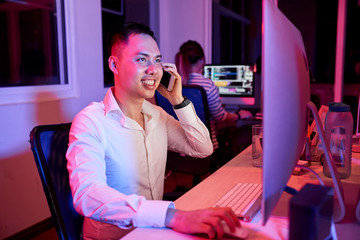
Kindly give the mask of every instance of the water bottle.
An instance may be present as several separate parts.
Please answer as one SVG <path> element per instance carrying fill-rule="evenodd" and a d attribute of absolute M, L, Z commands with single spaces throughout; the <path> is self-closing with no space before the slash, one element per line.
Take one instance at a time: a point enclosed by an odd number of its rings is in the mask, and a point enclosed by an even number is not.
<path fill-rule="evenodd" d="M 350 111 L 350 106 L 343 103 L 330 103 L 328 112 L 325 119 L 325 131 L 326 137 L 330 146 L 330 151 L 340 178 L 344 179 L 349 177 L 351 174 L 351 160 L 352 146 L 353 124 L 353 119 L 352 115 Z M 331 177 L 327 161 L 324 161 L 323 170 L 324 176 Z"/>

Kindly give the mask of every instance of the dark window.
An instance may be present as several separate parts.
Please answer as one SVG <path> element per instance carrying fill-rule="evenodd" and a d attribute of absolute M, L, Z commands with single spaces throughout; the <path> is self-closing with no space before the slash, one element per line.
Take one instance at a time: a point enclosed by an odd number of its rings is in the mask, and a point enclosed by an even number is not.
<path fill-rule="evenodd" d="M 249 1 L 227 0 L 221 0 L 219 3 L 213 0 L 212 15 L 212 64 L 236 64 L 251 63 L 255 62 L 256 56 L 249 50 L 253 47 L 247 44 L 248 40 L 253 37 L 255 31 L 251 32 L 251 28 L 254 21 L 251 13 L 252 9 Z"/>
<path fill-rule="evenodd" d="M 344 71 L 344 81 L 347 83 L 360 83 L 360 36 L 359 32 L 360 14 L 360 2 L 354 1 L 348 1 L 347 15 L 346 38 L 345 60 Z"/>
<path fill-rule="evenodd" d="M 337 15 L 338 1 L 328 1 L 326 11 L 321 4 L 317 6 L 316 17 L 316 45 L 316 50 L 315 69 L 313 69 L 313 74 L 317 82 L 334 82 L 335 76 L 336 43 L 337 19 Z"/>
<path fill-rule="evenodd" d="M 113 27 L 119 24 L 126 22 L 137 22 L 142 23 L 149 26 L 149 0 L 102 0 L 101 3 L 102 7 L 102 11 L 103 45 L 103 56 L 104 78 L 104 87 L 109 87 L 113 85 L 113 74 L 108 66 L 108 59 L 109 55 L 107 42 L 109 33 Z"/>
<path fill-rule="evenodd" d="M 33 0 L 17 2 L 15 1 L 1 1 L 0 8 L 0 87 L 24 86 L 37 85 L 46 85 L 67 84 L 65 44 L 65 29 L 59 25 L 64 27 L 63 0 Z M 60 79 L 60 71 L 65 71 L 64 77 Z M 59 68 L 63 65 L 63 69 Z M 60 60 L 63 63 L 59 64 Z"/>

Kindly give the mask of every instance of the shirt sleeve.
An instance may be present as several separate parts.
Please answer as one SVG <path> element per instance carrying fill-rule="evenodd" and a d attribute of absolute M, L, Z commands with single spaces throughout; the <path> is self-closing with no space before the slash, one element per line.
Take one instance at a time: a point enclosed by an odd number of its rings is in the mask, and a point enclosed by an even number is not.
<path fill-rule="evenodd" d="M 205 125 L 198 117 L 192 103 L 182 108 L 178 109 L 174 109 L 179 121 L 176 121 L 172 116 L 168 115 L 167 125 L 168 137 L 168 146 L 169 150 L 186 154 L 193 157 L 202 158 L 209 156 L 213 153 L 213 147 L 209 132 Z"/>
<path fill-rule="evenodd" d="M 92 120 L 87 116 L 78 114 L 73 121 L 69 138 L 69 147 L 66 155 L 68 162 L 67 166 L 69 174 L 70 185 L 73 197 L 73 203 L 77 212 L 86 217 L 99 221 L 116 225 L 121 228 L 127 228 L 132 226 L 139 227 L 165 227 L 165 218 L 168 207 L 174 208 L 174 203 L 167 201 L 146 200 L 145 197 L 136 195 L 126 195 L 112 188 L 107 185 L 105 171 L 106 173 L 105 155 L 106 143 L 101 128 L 101 124 L 96 124 L 96 120 Z"/>

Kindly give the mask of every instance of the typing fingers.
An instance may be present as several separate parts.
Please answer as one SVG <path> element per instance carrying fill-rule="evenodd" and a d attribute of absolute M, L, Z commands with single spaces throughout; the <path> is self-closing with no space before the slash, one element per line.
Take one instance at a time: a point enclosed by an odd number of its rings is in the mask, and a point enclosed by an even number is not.
<path fill-rule="evenodd" d="M 174 230 L 179 232 L 188 233 L 207 234 L 211 238 L 217 238 L 222 237 L 224 233 L 224 228 L 223 223 L 224 221 L 232 233 L 234 232 L 236 227 L 240 225 L 239 221 L 231 209 L 226 207 L 227 208 L 209 208 L 200 210 L 190 211 L 180 211 L 180 210 L 175 213 L 168 226 Z"/>
<path fill-rule="evenodd" d="M 240 223 L 237 217 L 233 211 L 228 207 L 224 207 L 226 208 L 212 208 L 216 210 L 216 212 L 215 213 L 217 217 L 224 221 L 229 227 L 229 228 L 231 231 L 235 231 L 235 227 L 240 227 Z"/>

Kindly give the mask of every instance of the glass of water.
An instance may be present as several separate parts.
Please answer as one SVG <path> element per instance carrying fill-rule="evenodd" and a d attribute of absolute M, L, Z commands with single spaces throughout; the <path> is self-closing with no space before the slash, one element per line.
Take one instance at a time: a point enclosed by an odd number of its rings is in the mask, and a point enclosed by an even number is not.
<path fill-rule="evenodd" d="M 262 167 L 262 149 L 263 131 L 263 126 L 261 125 L 252 125 L 252 165 L 255 167 Z"/>

